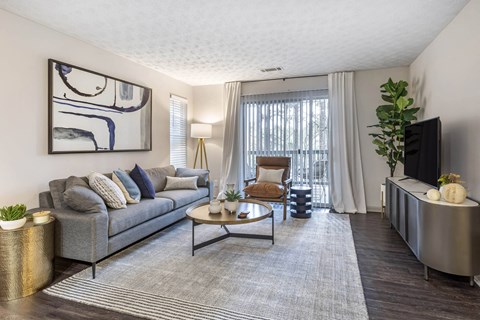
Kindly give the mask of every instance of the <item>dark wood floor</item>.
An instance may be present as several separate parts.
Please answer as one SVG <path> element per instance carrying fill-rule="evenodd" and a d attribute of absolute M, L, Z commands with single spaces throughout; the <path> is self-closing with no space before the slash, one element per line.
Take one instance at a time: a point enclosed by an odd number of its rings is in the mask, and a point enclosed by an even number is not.
<path fill-rule="evenodd" d="M 381 220 L 379 214 L 372 213 L 365 215 L 351 215 L 351 222 L 360 271 L 370 319 L 394 320 L 399 319 L 417 320 L 442 319 L 480 319 L 480 287 L 471 288 L 468 283 L 468 279 L 464 277 L 456 277 L 431 270 L 431 281 L 423 281 L 423 265 L 419 263 L 406 245 L 397 233 L 389 227 L 388 220 Z M 40 292 L 29 297 L 8 302 L 0 302 L 0 319 L 137 319 L 130 316 L 49 296 Z M 87 267 L 87 265 L 57 258 L 55 283 Z"/>
<path fill-rule="evenodd" d="M 431 270 L 429 282 L 423 280 L 423 265 L 418 261 L 397 232 L 391 228 L 387 219 L 381 220 L 379 214 L 372 213 L 365 215 L 351 215 L 350 219 L 354 238 L 359 267 L 370 319 L 406 319 L 410 320 L 449 319 L 480 319 L 480 290 L 479 286 L 470 287 L 468 277 L 458 277 Z"/>

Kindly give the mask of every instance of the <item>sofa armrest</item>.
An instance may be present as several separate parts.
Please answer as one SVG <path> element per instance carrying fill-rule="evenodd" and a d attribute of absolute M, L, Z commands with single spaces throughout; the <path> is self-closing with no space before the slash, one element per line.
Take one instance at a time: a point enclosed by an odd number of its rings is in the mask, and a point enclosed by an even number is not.
<path fill-rule="evenodd" d="M 52 215 L 56 218 L 55 229 L 55 252 L 56 256 L 88 262 L 95 262 L 108 255 L 108 227 L 109 221 L 107 212 L 93 213 L 83 213 L 67 209 L 51 209 Z"/>

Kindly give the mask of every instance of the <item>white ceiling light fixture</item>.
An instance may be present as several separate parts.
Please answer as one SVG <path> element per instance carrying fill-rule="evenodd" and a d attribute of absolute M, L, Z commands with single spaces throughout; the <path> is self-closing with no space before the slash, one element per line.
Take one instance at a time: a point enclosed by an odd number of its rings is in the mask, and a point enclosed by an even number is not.
<path fill-rule="evenodd" d="M 428 1 L 412 0 L 396 1 L 374 0 L 263 0 L 222 1 L 156 0 L 129 1 L 65 0 L 33 1 L 29 0 L 0 0 L 0 8 L 4 9 L 168 75 L 192 85 L 216 84 L 230 81 L 268 79 L 272 74 L 258 71 L 258 66 L 271 65 L 272 61 L 289 68 L 282 71 L 282 77 L 295 77 L 313 74 L 325 74 L 329 72 L 407 66 L 413 61 L 466 4 L 468 0 L 442 0 Z M 69 61 L 80 65 L 82 61 Z"/>

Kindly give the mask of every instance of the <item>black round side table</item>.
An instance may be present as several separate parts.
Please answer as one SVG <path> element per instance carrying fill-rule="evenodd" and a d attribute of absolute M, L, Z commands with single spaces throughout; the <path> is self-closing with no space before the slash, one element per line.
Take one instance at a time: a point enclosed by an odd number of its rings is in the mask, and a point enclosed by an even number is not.
<path fill-rule="evenodd" d="M 312 209 L 311 200 L 311 195 L 312 189 L 307 186 L 292 186 L 290 192 L 290 211 L 291 217 L 298 218 L 311 218 Z"/>

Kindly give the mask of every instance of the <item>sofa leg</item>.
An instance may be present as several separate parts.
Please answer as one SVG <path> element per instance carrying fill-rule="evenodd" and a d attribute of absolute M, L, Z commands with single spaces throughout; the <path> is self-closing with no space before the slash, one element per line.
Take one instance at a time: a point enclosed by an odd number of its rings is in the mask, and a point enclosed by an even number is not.
<path fill-rule="evenodd" d="M 283 220 L 285 221 L 287 217 L 287 205 L 286 201 L 284 201 L 283 212 Z"/>
<path fill-rule="evenodd" d="M 93 262 L 91 268 L 92 266 L 92 279 L 95 279 L 96 269 L 96 262 Z"/>

